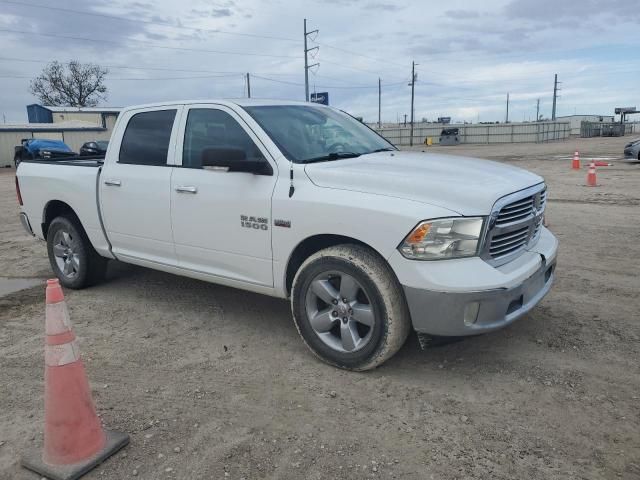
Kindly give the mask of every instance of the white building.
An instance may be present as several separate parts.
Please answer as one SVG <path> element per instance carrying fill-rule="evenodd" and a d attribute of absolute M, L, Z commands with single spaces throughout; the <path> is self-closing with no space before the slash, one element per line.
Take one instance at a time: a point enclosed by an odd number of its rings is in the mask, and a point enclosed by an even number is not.
<path fill-rule="evenodd" d="M 71 149 L 77 152 L 84 143 L 97 140 L 109 140 L 114 125 L 121 108 L 109 107 L 70 107 L 44 106 L 37 104 L 27 105 L 27 110 L 29 123 L 17 124 L 0 124 L 0 167 L 14 166 L 14 159 L 15 147 L 20 145 L 23 138 L 30 138 L 60 140 L 67 144 Z"/>
<path fill-rule="evenodd" d="M 27 106 L 28 119 L 29 123 L 57 123 L 73 121 L 80 121 L 94 124 L 99 127 L 111 130 L 119 113 L 122 109 L 118 107 L 75 107 L 53 106 L 44 106 L 37 104 L 32 104 Z"/>

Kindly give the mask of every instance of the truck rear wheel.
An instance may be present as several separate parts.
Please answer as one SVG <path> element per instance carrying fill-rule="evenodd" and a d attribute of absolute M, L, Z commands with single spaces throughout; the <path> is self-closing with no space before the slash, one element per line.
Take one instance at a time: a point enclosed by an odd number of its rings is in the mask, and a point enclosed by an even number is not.
<path fill-rule="evenodd" d="M 95 284 L 104 278 L 107 260 L 97 254 L 80 224 L 74 217 L 61 216 L 54 219 L 49 226 L 47 232 L 47 247 L 50 263 L 53 271 L 63 286 L 73 289 L 80 289 Z"/>
<path fill-rule="evenodd" d="M 302 264 L 293 281 L 291 303 L 294 320 L 299 333 L 312 352 L 325 362 L 344 369 L 361 371 L 375 368 L 396 353 L 404 343 L 410 331 L 410 317 L 401 287 L 387 263 L 370 249 L 359 245 L 346 244 L 324 249 L 311 256 Z"/>

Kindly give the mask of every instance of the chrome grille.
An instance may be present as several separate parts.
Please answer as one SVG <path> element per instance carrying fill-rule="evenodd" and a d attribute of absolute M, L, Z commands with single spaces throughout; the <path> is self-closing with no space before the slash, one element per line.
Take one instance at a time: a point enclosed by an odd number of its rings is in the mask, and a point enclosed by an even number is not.
<path fill-rule="evenodd" d="M 495 258 L 509 253 L 520 248 L 526 243 L 529 236 L 529 226 L 518 229 L 515 231 L 493 236 L 490 246 L 490 252 L 492 257 Z"/>
<path fill-rule="evenodd" d="M 546 203 L 546 186 L 538 185 L 522 191 L 506 196 L 496 202 L 490 217 L 486 236 L 485 247 L 481 256 L 487 261 L 495 265 L 506 263 L 528 246 L 533 245 L 538 239 L 541 230 L 543 215 Z"/>

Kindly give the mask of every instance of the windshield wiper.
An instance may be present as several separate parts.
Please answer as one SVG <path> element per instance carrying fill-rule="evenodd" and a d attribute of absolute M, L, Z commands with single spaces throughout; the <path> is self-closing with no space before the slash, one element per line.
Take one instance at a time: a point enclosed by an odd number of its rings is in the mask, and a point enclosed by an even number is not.
<path fill-rule="evenodd" d="M 314 163 L 318 162 L 338 160 L 338 159 L 353 158 L 359 157 L 362 154 L 351 152 L 334 152 L 329 154 L 308 159 L 303 160 L 302 163 Z"/>
<path fill-rule="evenodd" d="M 395 151 L 396 149 L 391 147 L 388 147 L 384 148 L 380 148 L 367 153 L 375 153 L 389 151 Z"/>

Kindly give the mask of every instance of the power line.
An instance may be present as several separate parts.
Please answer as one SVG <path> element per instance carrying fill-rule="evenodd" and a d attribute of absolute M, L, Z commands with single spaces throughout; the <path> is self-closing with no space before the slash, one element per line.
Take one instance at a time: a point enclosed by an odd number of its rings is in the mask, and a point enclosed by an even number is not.
<path fill-rule="evenodd" d="M 193 31 L 213 33 L 259 38 L 287 41 L 299 43 L 298 40 L 291 38 L 266 35 L 232 32 L 224 30 L 193 27 L 173 24 L 169 22 L 162 22 L 136 18 L 136 19 L 101 13 L 85 11 L 47 5 L 36 4 L 19 2 L 11 0 L 0 0 L 0 3 L 11 4 L 20 6 L 24 6 L 32 8 L 40 8 L 50 10 L 89 16 L 113 19 L 115 20 L 131 22 L 138 24 L 142 23 L 152 25 L 191 30 Z"/>
<path fill-rule="evenodd" d="M 334 46 L 326 43 L 314 42 L 318 45 L 323 47 L 335 50 L 352 55 L 370 59 L 382 63 L 389 64 L 397 66 L 404 68 L 406 66 L 399 63 L 394 62 L 388 59 L 383 59 L 356 52 L 339 47 Z"/>
<path fill-rule="evenodd" d="M 188 72 L 199 73 L 206 73 L 211 75 L 192 77 L 179 77 L 145 78 L 141 77 L 131 78 L 127 78 L 109 77 L 108 80 L 150 80 L 205 78 L 214 78 L 231 77 L 239 75 L 247 75 L 243 72 L 239 71 L 221 71 L 156 67 L 138 67 L 118 65 L 104 64 L 103 68 L 114 69 L 149 71 Z M 318 78 L 324 78 L 348 84 L 346 85 L 316 85 L 322 88 L 341 89 L 359 89 L 378 88 L 374 85 L 349 85 L 349 81 L 339 78 L 321 75 L 317 75 Z M 250 75 L 270 81 L 280 83 L 295 85 L 304 85 L 298 83 L 285 81 L 269 78 L 269 76 L 280 75 L 297 76 L 293 73 L 284 74 L 280 72 L 266 73 L 262 72 L 257 74 L 253 73 Z M 36 59 L 27 59 L 12 57 L 0 57 L 0 61 L 22 62 L 25 63 L 48 64 L 52 62 L 50 60 Z M 388 83 L 382 83 L 383 86 L 390 87 L 396 86 L 404 84 L 404 81 Z M 23 75 L 9 76 L 0 76 L 2 78 L 32 78 L 32 76 Z"/>
<path fill-rule="evenodd" d="M 375 72 L 373 71 L 347 65 L 337 62 L 335 62 L 323 59 L 322 62 L 325 63 L 347 69 L 368 73 L 377 77 L 380 75 L 380 72 Z"/>
<path fill-rule="evenodd" d="M 145 45 L 150 48 L 166 49 L 180 51 L 189 51 L 205 53 L 259 57 L 282 58 L 288 58 L 297 59 L 300 57 L 288 55 L 277 55 L 256 53 L 244 52 L 236 52 L 220 50 L 202 49 L 183 47 L 178 47 L 155 44 L 141 40 L 131 39 L 127 38 L 127 42 L 135 42 Z M 122 44 L 116 41 L 100 39 L 96 39 L 85 37 L 47 33 L 29 32 L 25 31 L 8 29 L 0 29 L 0 32 L 4 32 L 28 35 L 34 35 L 57 38 L 95 42 L 103 44 L 106 43 L 120 45 Z"/>
<path fill-rule="evenodd" d="M 184 80 L 193 80 L 213 78 L 222 78 L 241 77 L 245 83 L 243 87 L 243 93 L 246 89 L 247 73 L 235 72 L 237 73 L 229 73 L 213 75 L 206 75 L 179 77 L 108 77 L 108 81 L 141 81 Z M 376 85 L 317 85 L 317 87 L 329 89 L 374 89 L 379 87 Z M 252 73 L 251 77 L 271 82 L 295 86 L 304 86 L 303 83 L 294 82 L 270 78 L 266 76 L 258 75 Z M 34 75 L 12 74 L 0 74 L 0 78 L 32 79 Z M 404 85 L 404 81 L 395 83 L 383 84 L 389 87 Z"/>
<path fill-rule="evenodd" d="M 118 65 L 100 65 L 103 67 L 113 69 L 136 70 L 147 71 L 151 70 L 160 71 L 185 72 L 221 74 L 242 74 L 242 71 L 214 71 L 208 70 L 186 69 L 175 68 L 157 67 L 150 66 L 148 67 L 138 67 Z M 0 61 L 7 61 L 29 63 L 48 64 L 53 62 L 50 60 L 44 60 L 28 59 L 8 57 L 0 57 Z M 85 63 L 93 63 L 95 60 L 84 62 Z"/>
<path fill-rule="evenodd" d="M 242 74 L 227 74 L 223 75 L 213 75 L 199 76 L 177 77 L 132 77 L 128 78 L 116 77 L 110 77 L 108 81 L 152 81 L 175 80 L 192 80 L 216 78 L 227 78 L 240 76 Z M 34 76 L 15 74 L 0 74 L 0 78 L 30 79 Z"/>
<path fill-rule="evenodd" d="M 367 85 L 347 86 L 325 85 L 316 85 L 316 87 L 330 89 L 377 89 L 379 85 Z M 275 79 L 263 76 L 252 74 L 252 77 L 272 82 L 296 86 L 305 86 L 304 83 L 293 82 L 284 80 Z M 385 84 L 385 86 L 389 87 L 393 86 L 404 85 L 404 81 L 395 83 Z"/>

